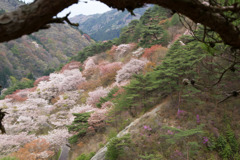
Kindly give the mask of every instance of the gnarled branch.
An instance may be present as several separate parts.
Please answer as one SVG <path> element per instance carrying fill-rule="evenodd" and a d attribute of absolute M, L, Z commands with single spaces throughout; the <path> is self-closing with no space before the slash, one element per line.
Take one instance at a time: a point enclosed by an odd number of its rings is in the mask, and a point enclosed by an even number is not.
<path fill-rule="evenodd" d="M 46 29 L 50 27 L 49 25 L 53 19 L 53 17 L 57 15 L 59 12 L 73 4 L 78 2 L 78 0 L 56 0 L 52 1 L 46 0 L 36 0 L 33 3 L 21 6 L 16 10 L 12 12 L 8 13 L 6 13 L 0 16 L 0 42 L 8 41 L 14 39 L 21 37 L 21 36 L 26 34 L 30 34 L 37 31 L 41 29 Z"/>
<path fill-rule="evenodd" d="M 200 23 L 214 31 L 217 32 L 225 43 L 232 46 L 236 48 L 240 48 L 240 32 L 238 28 L 231 23 L 230 24 L 227 18 L 221 15 L 222 11 L 229 10 L 238 10 L 238 4 L 235 8 L 231 6 L 223 8 L 220 8 L 220 11 L 207 5 L 203 4 L 198 0 L 120 0 L 116 1 L 112 0 L 97 0 L 106 4 L 110 7 L 116 8 L 120 10 L 126 9 L 132 11 L 133 9 L 142 7 L 145 3 L 156 4 L 168 8 L 184 15 L 188 17 L 196 23 Z M 46 0 L 35 0 L 33 4 L 26 5 L 10 13 L 6 13 L 0 16 L 0 42 L 8 41 L 23 36 L 21 35 L 30 34 L 44 28 L 48 28 L 50 23 L 54 16 L 65 8 L 73 4 L 78 2 L 78 0 L 56 0 L 52 1 Z M 210 2 L 210 6 L 215 3 Z"/>

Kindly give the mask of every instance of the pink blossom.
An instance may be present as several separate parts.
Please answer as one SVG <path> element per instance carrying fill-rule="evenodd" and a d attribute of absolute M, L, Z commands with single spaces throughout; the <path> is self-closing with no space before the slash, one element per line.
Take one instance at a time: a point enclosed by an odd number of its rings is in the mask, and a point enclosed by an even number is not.
<path fill-rule="evenodd" d="M 173 135 L 174 133 L 170 130 L 167 131 L 167 132 L 169 135 Z"/>
<path fill-rule="evenodd" d="M 90 92 L 88 93 L 89 97 L 87 99 L 87 104 L 90 105 L 94 105 L 92 106 L 96 107 L 96 105 L 99 101 L 101 97 L 103 97 L 107 96 L 107 95 L 109 91 L 110 90 L 102 87 L 98 88 L 94 91 L 92 92 Z"/>
<path fill-rule="evenodd" d="M 121 81 L 125 81 L 131 78 L 133 74 L 139 74 L 142 70 L 144 67 L 146 63 L 145 61 L 134 59 L 131 60 L 131 61 L 124 65 L 122 69 L 117 72 L 116 81 L 118 83 L 123 82 Z"/>
<path fill-rule="evenodd" d="M 36 86 L 42 81 L 48 81 L 49 80 L 49 76 L 45 76 L 41 77 L 35 80 L 34 85 L 35 86 Z"/>
<path fill-rule="evenodd" d="M 200 123 L 200 119 L 198 113 L 196 116 L 197 123 L 199 124 Z"/>
<path fill-rule="evenodd" d="M 153 129 L 149 126 L 145 125 L 144 126 L 143 128 L 146 130 L 151 131 Z"/>
<path fill-rule="evenodd" d="M 183 110 L 178 109 L 177 116 L 180 116 L 184 114 L 186 112 Z"/>
<path fill-rule="evenodd" d="M 87 70 L 95 67 L 96 66 L 93 59 L 91 58 L 90 58 L 86 60 L 85 65 L 85 70 Z"/>
<path fill-rule="evenodd" d="M 121 62 L 112 62 L 114 63 L 104 64 L 106 65 L 101 65 L 99 66 L 100 72 L 101 76 L 102 75 L 113 72 L 114 70 L 115 72 L 121 68 L 122 64 Z"/>
<path fill-rule="evenodd" d="M 209 140 L 207 137 L 203 137 L 203 144 L 206 144 Z"/>

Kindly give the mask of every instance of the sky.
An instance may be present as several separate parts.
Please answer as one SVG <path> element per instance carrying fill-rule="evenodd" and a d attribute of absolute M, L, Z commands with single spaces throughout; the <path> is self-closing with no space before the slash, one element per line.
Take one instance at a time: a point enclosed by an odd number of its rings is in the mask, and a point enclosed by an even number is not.
<path fill-rule="evenodd" d="M 64 16 L 68 13 L 71 12 L 71 15 L 68 17 L 72 17 L 76 15 L 82 14 L 86 15 L 90 15 L 98 13 L 103 13 L 108 11 L 112 9 L 108 7 L 108 6 L 100 2 L 97 1 L 83 0 L 89 2 L 87 3 L 83 3 L 85 2 L 81 1 L 77 4 L 75 4 L 64 10 L 60 13 L 57 15 L 60 17 Z M 30 3 L 34 1 L 35 0 L 20 0 L 25 2 L 27 3 Z"/>

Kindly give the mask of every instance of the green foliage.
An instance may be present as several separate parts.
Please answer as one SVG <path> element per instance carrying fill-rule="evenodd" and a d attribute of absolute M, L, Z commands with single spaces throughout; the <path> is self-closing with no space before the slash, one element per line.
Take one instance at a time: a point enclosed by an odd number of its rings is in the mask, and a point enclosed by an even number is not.
<path fill-rule="evenodd" d="M 198 127 L 193 129 L 183 130 L 177 128 L 171 127 L 166 126 L 162 128 L 164 129 L 172 131 L 175 134 L 171 134 L 161 135 L 161 137 L 163 137 L 166 141 L 166 142 L 170 144 L 174 144 L 182 141 L 187 141 L 185 140 L 191 136 L 198 134 L 202 134 L 204 133 L 202 129 L 203 127 L 203 125 L 199 125 Z M 191 145 L 195 145 L 196 144 L 190 143 Z"/>
<path fill-rule="evenodd" d="M 170 17 L 170 10 L 157 6 L 148 9 L 140 19 L 141 20 L 135 20 L 131 22 L 128 26 L 123 28 L 121 32 L 120 36 L 118 40 L 118 44 L 125 43 L 136 42 L 140 41 L 139 45 L 143 47 L 149 47 L 156 44 L 160 44 L 164 46 L 167 46 L 169 39 L 169 35 L 167 31 L 165 30 L 167 27 L 167 23 L 164 22 L 160 23 L 163 19 L 163 21 Z"/>
<path fill-rule="evenodd" d="M 4 68 L 0 70 L 0 83 L 2 86 L 2 88 L 0 90 L 7 86 L 8 82 L 7 82 L 9 78 L 10 75 L 12 74 L 9 68 L 5 67 L 2 67 Z"/>
<path fill-rule="evenodd" d="M 95 152 L 92 152 L 88 154 L 82 154 L 75 159 L 77 160 L 90 160 L 95 154 Z"/>
<path fill-rule="evenodd" d="M 10 49 L 14 55 L 20 55 L 19 49 L 17 45 L 15 43 L 14 46 Z"/>
<path fill-rule="evenodd" d="M 127 23 L 131 20 L 136 18 L 132 16 L 131 16 L 129 12 L 127 11 L 120 12 L 116 10 L 112 10 L 102 14 L 101 14 L 89 17 L 88 15 L 85 20 L 86 21 L 80 21 L 80 25 L 79 27 L 91 37 L 95 40 L 98 41 L 111 40 L 117 37 L 119 37 L 121 28 L 122 28 L 127 25 Z M 143 15 L 146 10 L 146 7 L 142 7 L 144 8 L 140 8 L 133 10 L 136 15 L 136 17 L 141 17 L 139 16 Z"/>
<path fill-rule="evenodd" d="M 55 72 L 55 69 L 51 68 L 49 68 L 47 69 L 43 72 L 44 77 L 45 76 L 51 75 L 49 74 Z"/>
<path fill-rule="evenodd" d="M 141 41 L 140 41 L 139 45 L 144 47 L 147 48 L 152 46 L 153 45 L 160 44 L 164 46 L 166 46 L 168 43 L 168 34 L 160 25 L 152 24 L 154 25 L 149 24 L 151 25 L 144 26 L 142 29 L 141 37 Z"/>
<path fill-rule="evenodd" d="M 119 100 L 117 103 L 117 107 L 128 109 L 133 116 L 132 109 L 138 106 L 141 106 L 145 108 L 151 104 L 148 102 L 152 102 L 152 99 L 150 97 L 151 95 L 150 90 L 151 92 L 150 80 L 145 76 L 141 74 L 139 75 L 135 75 L 133 80 L 130 83 L 130 84 L 125 87 L 124 86 L 125 91 L 124 95 Z"/>
<path fill-rule="evenodd" d="M 99 108 L 101 108 L 101 105 L 106 102 L 111 100 L 111 99 L 115 97 L 113 95 L 120 89 L 117 87 L 113 87 L 115 88 L 111 89 L 107 96 L 103 98 L 101 97 L 99 101 L 100 102 L 95 105 Z"/>
<path fill-rule="evenodd" d="M 81 50 L 76 56 L 72 57 L 72 60 L 75 60 L 83 62 L 84 61 L 89 57 L 94 55 L 97 54 L 107 51 L 109 48 L 110 50 L 113 44 L 114 46 L 115 42 L 113 41 L 109 41 L 107 42 L 101 42 L 95 43 L 91 45 L 84 48 L 82 52 Z"/>
<path fill-rule="evenodd" d="M 62 149 L 59 149 L 58 153 L 57 151 L 56 159 L 59 159 L 61 155 L 62 151 Z"/>
<path fill-rule="evenodd" d="M 27 78 L 31 80 L 35 80 L 33 73 L 31 73 L 33 72 L 29 73 L 26 75 L 26 79 Z"/>
<path fill-rule="evenodd" d="M 205 55 L 200 46 L 200 43 L 196 41 L 191 41 L 185 45 L 184 46 L 180 45 L 179 41 L 176 41 L 169 50 L 162 64 L 163 65 L 158 66 L 154 71 L 148 74 L 151 78 L 149 78 L 153 80 L 152 87 L 159 91 L 164 91 L 167 95 L 173 91 L 177 90 L 181 87 L 181 83 L 184 78 L 189 77 L 197 79 L 195 70 L 195 67 L 198 63 Z"/>
<path fill-rule="evenodd" d="M 120 95 L 118 95 L 117 99 L 114 100 L 115 107 L 114 110 L 117 111 L 129 110 L 131 113 L 131 109 L 132 107 L 133 101 L 130 100 L 132 99 L 128 99 L 128 95 L 126 92 Z"/>
<path fill-rule="evenodd" d="M 134 76 L 134 79 L 131 80 L 130 84 L 124 87 L 125 91 L 123 94 L 118 96 L 116 100 L 114 100 L 115 105 L 115 109 L 122 110 L 128 110 L 130 111 L 136 107 L 141 106 L 145 108 L 150 107 L 154 105 L 158 102 L 161 97 L 165 97 L 173 92 L 178 91 L 182 88 L 182 80 L 187 77 L 191 77 L 193 79 L 197 79 L 198 75 L 196 74 L 195 67 L 204 56 L 205 58 L 205 52 L 202 50 L 200 42 L 194 41 L 189 37 L 181 38 L 189 41 L 185 46 L 181 45 L 178 41 L 172 45 L 163 61 L 161 65 L 157 66 L 152 72 L 148 72 L 147 74 Z M 194 88 L 190 88 L 185 91 L 191 90 L 192 93 L 198 93 L 199 91 Z M 186 91 L 183 95 L 189 96 Z"/>
<path fill-rule="evenodd" d="M 196 153 L 199 151 L 200 147 L 201 146 L 197 143 L 199 142 L 192 141 L 194 142 L 188 142 L 187 145 L 189 148 L 189 153 L 190 157 L 193 157 L 195 154 Z"/>
<path fill-rule="evenodd" d="M 140 158 L 144 160 L 163 160 L 164 159 L 163 155 L 159 154 L 149 154 L 145 153 L 145 155 L 139 155 Z"/>
<path fill-rule="evenodd" d="M 74 144 L 78 142 L 79 136 L 78 135 L 75 135 L 71 136 L 68 140 L 70 144 Z"/>
<path fill-rule="evenodd" d="M 200 146 L 198 142 L 197 143 L 196 138 L 203 134 L 204 134 L 203 127 L 205 125 L 199 125 L 197 128 L 189 129 L 182 130 L 182 129 L 172 127 L 164 126 L 163 129 L 166 130 L 167 130 L 167 134 L 161 135 L 160 136 L 162 139 L 162 143 L 164 144 L 164 148 L 170 151 L 170 147 L 175 146 L 177 146 L 181 148 L 183 154 L 187 155 L 192 158 L 195 159 L 194 157 L 197 153 L 199 150 Z M 176 152 L 176 149 L 175 150 Z"/>
<path fill-rule="evenodd" d="M 7 89 L 7 91 L 5 91 L 3 95 L 0 96 L 0 99 L 4 99 L 6 95 L 12 94 L 14 92 L 19 89 L 22 89 L 31 88 L 35 85 L 33 85 L 34 81 L 29 79 L 27 79 L 25 78 L 20 81 L 18 81 L 15 77 L 11 76 L 10 75 L 11 83 L 10 81 L 10 85 Z"/>
<path fill-rule="evenodd" d="M 125 135 L 119 138 L 118 137 L 112 138 L 109 142 L 107 146 L 106 159 L 111 160 L 117 160 L 117 158 L 118 158 L 124 154 L 126 147 L 130 147 L 131 143 L 130 136 L 128 133 L 127 135 Z"/>
<path fill-rule="evenodd" d="M 73 136 L 69 138 L 69 143 L 71 143 L 72 144 L 77 142 L 79 137 L 81 137 L 85 135 L 88 127 L 89 127 L 88 123 L 88 119 L 90 116 L 91 112 L 87 112 L 85 113 L 74 113 L 72 114 L 76 117 L 75 118 L 71 125 L 68 125 L 67 127 L 69 131 L 73 131 L 78 132 L 78 134 Z"/>
<path fill-rule="evenodd" d="M 232 159 L 236 160 L 240 158 L 239 151 L 239 144 L 231 127 L 229 124 L 227 124 L 225 130 L 224 134 L 220 135 L 217 139 L 215 138 L 211 138 L 210 142 L 211 142 L 208 148 L 210 150 L 212 150 L 217 151 L 220 156 L 224 159 Z"/>
<path fill-rule="evenodd" d="M 178 14 L 174 14 L 172 17 L 172 18 L 170 22 L 170 26 L 175 26 L 179 24 L 180 24 L 180 22 L 179 18 L 180 18 Z"/>

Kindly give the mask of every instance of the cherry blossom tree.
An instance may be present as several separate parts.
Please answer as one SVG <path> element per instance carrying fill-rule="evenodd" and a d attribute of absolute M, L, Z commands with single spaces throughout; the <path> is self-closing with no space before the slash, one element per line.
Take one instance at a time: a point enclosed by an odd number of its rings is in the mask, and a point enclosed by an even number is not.
<path fill-rule="evenodd" d="M 107 96 L 107 95 L 109 91 L 109 89 L 101 87 L 100 87 L 95 90 L 96 91 L 90 92 L 88 93 L 89 97 L 87 99 L 87 103 L 88 105 L 92 105 L 92 106 L 96 107 L 96 105 L 99 101 L 101 97 L 103 97 Z"/>
<path fill-rule="evenodd" d="M 129 79 L 135 74 L 139 74 L 142 70 L 144 67 L 146 63 L 146 61 L 144 61 L 136 59 L 132 59 L 132 60 L 128 62 L 128 63 L 124 65 L 122 69 L 117 72 L 116 81 L 118 83 L 125 81 Z"/>

